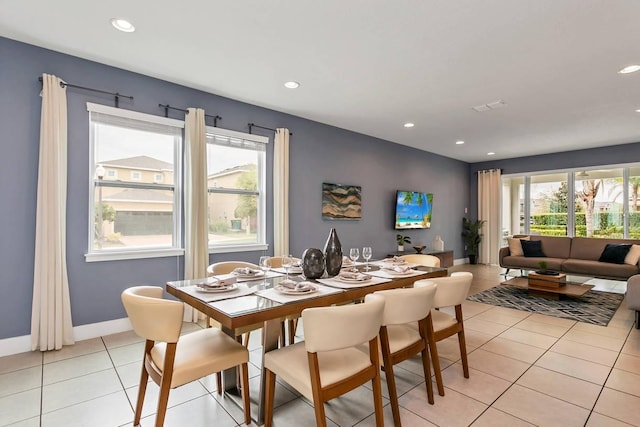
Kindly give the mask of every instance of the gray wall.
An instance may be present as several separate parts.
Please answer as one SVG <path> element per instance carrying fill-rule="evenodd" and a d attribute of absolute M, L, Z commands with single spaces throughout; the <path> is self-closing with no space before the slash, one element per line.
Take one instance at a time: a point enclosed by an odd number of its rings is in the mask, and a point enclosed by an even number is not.
<path fill-rule="evenodd" d="M 469 164 L 285 114 L 206 93 L 145 76 L 9 40 L 0 37 L 0 198 L 2 205 L 0 212 L 0 339 L 29 334 L 32 297 L 35 209 L 37 180 L 41 86 L 37 79 L 43 72 L 54 74 L 73 84 L 133 95 L 134 102 L 121 101 L 122 108 L 158 115 L 164 114 L 157 104 L 168 103 L 177 107 L 203 107 L 207 113 L 223 116 L 220 127 L 246 132 L 248 121 L 268 127 L 289 127 L 294 134 L 291 140 L 291 184 L 290 219 L 291 253 L 299 256 L 307 246 L 322 248 L 331 227 L 335 227 L 344 247 L 371 245 L 376 258 L 395 250 L 394 207 L 395 190 L 400 189 L 434 193 L 433 227 L 429 230 L 408 231 L 414 240 L 430 244 L 436 235 L 442 235 L 447 249 L 453 249 L 455 258 L 463 258 L 460 224 L 469 197 Z M 162 284 L 182 277 L 182 257 L 86 263 L 84 258 L 87 248 L 89 173 L 89 139 L 86 101 L 113 105 L 112 98 L 74 89 L 67 89 L 69 126 L 68 159 L 67 258 L 73 322 L 76 326 L 126 317 L 118 296 L 125 287 L 138 284 Z M 362 186 L 363 219 L 358 221 L 326 221 L 321 218 L 321 185 L 322 181 Z M 256 263 L 260 252 L 211 255 L 211 262 L 238 258 Z M 273 197 L 267 193 L 267 223 L 272 224 Z M 274 240 L 270 226 L 266 233 L 269 245 Z M 267 151 L 269 165 L 272 160 L 272 146 Z M 259 133 L 273 137 L 272 133 L 255 130 Z M 273 176 L 270 170 L 267 177 L 269 185 Z"/>
<path fill-rule="evenodd" d="M 477 171 L 489 169 L 501 169 L 502 175 L 543 171 L 583 168 L 604 165 L 626 164 L 640 161 L 640 143 L 631 143 L 597 148 L 524 157 L 476 163 L 470 165 L 469 185 L 470 191 L 470 202 L 473 214 L 477 217 Z"/>

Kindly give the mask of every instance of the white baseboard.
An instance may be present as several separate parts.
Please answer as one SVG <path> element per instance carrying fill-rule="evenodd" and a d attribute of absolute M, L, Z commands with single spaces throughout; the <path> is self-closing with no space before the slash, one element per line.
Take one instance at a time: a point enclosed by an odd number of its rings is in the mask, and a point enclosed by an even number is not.
<path fill-rule="evenodd" d="M 74 340 L 80 341 L 103 336 L 126 331 L 133 329 L 128 318 L 122 318 L 113 320 L 78 326 L 73 328 Z M 0 340 L 0 357 L 15 354 L 31 351 L 31 339 L 29 334 L 24 336 L 14 337 Z"/>
<path fill-rule="evenodd" d="M 455 265 L 459 265 L 468 264 L 468 258 L 463 258 L 461 259 L 455 259 L 453 264 Z"/>

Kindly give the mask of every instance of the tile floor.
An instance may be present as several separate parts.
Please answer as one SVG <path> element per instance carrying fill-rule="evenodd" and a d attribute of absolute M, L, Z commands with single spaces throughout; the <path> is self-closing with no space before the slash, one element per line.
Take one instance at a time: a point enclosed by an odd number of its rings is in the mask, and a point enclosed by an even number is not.
<path fill-rule="evenodd" d="M 463 378 L 456 338 L 439 343 L 446 396 L 436 396 L 435 406 L 427 404 L 425 387 L 419 358 L 408 360 L 395 369 L 404 426 L 613 426 L 640 425 L 640 331 L 633 328 L 633 314 L 623 303 L 607 328 L 471 302 L 463 306 L 470 367 L 470 379 Z M 132 333 L 122 333 L 84 341 L 59 351 L 26 353 L 0 358 L 0 425 L 19 427 L 83 426 L 108 427 L 131 425 L 144 343 Z M 217 394 L 212 376 L 171 391 L 165 426 L 238 426 L 242 419 L 241 409 Z M 375 426 L 369 384 L 326 404 L 328 426 Z M 315 426 L 313 409 L 309 402 L 283 384 L 277 384 L 274 422 L 276 426 Z M 463 265 L 451 270 L 474 272 L 473 293 L 489 288 L 500 281 L 500 268 Z M 260 360 L 259 335 L 254 333 L 251 342 L 251 389 L 257 391 Z M 147 391 L 142 426 L 153 426 L 157 388 L 152 384 Z M 393 425 L 385 384 L 385 425 Z M 611 290 L 624 291 L 619 284 L 604 282 L 602 286 Z M 198 328 L 196 324 L 185 324 L 185 333 Z"/>

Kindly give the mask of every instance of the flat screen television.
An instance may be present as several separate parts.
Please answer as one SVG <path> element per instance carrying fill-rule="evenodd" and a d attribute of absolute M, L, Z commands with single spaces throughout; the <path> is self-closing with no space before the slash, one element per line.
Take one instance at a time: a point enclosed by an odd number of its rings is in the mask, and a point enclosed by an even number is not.
<path fill-rule="evenodd" d="M 396 197 L 395 220 L 395 230 L 408 229 L 427 229 L 431 227 L 433 194 L 427 193 L 408 191 L 404 191 L 398 190 Z"/>

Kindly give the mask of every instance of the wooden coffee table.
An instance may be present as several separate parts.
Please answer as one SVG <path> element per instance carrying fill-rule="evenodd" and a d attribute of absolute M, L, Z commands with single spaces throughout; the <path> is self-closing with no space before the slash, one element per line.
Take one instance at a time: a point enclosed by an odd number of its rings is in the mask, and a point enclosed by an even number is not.
<path fill-rule="evenodd" d="M 529 284 L 529 278 L 524 276 L 514 278 L 501 282 L 501 285 L 508 285 L 528 290 L 529 295 L 541 297 L 549 299 L 558 300 L 567 296 L 577 297 L 582 296 L 592 289 L 594 285 L 586 285 L 578 283 L 566 282 L 563 285 L 553 286 L 540 285 L 538 281 L 537 280 L 532 283 L 538 283 L 538 284 Z"/>

